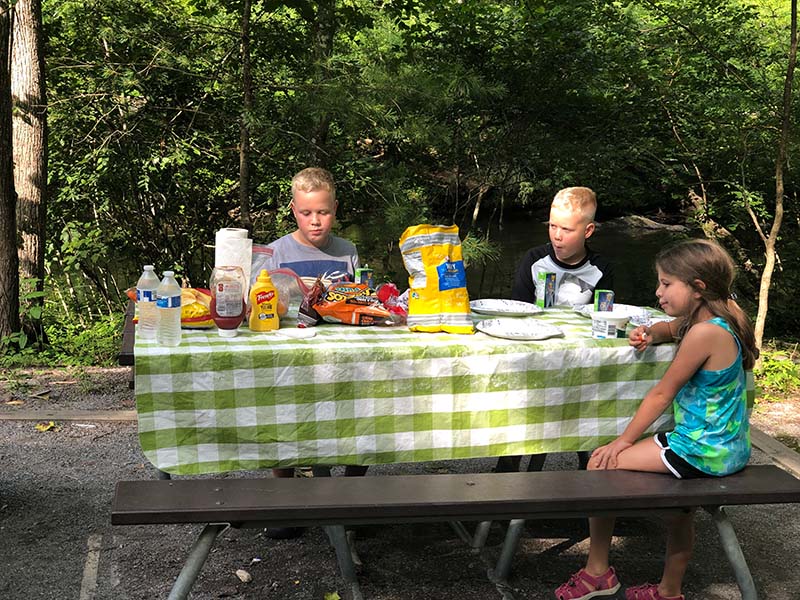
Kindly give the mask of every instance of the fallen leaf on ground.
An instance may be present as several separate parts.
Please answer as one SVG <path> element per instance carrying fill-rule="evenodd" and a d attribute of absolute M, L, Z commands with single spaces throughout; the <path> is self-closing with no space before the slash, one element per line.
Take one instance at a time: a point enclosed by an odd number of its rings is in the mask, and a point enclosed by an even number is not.
<path fill-rule="evenodd" d="M 242 569 L 238 569 L 235 574 L 243 583 L 248 583 L 252 581 L 252 577 L 250 573 Z"/>
<path fill-rule="evenodd" d="M 324 600 L 341 600 L 341 598 L 338 592 L 334 591 L 334 592 L 325 593 L 324 598 Z"/>
<path fill-rule="evenodd" d="M 35 429 L 40 432 L 53 431 L 59 430 L 53 420 L 48 422 L 40 422 L 35 425 Z"/>
<path fill-rule="evenodd" d="M 17 405 L 21 405 L 25 403 L 23 400 L 10 400 L 5 402 L 6 405 L 10 405 L 12 406 Z"/>

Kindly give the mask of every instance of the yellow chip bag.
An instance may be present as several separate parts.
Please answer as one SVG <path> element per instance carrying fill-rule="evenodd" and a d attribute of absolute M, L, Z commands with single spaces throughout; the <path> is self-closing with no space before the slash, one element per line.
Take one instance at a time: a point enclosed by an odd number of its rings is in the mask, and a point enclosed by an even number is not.
<path fill-rule="evenodd" d="M 197 329 L 210 328 L 215 326 L 210 309 L 211 296 L 206 291 L 195 288 L 183 288 L 181 291 L 182 300 L 181 305 L 181 328 Z"/>
<path fill-rule="evenodd" d="M 405 267 L 409 274 L 409 302 L 407 323 L 411 331 L 470 334 L 474 332 L 466 286 L 466 278 L 457 226 L 446 226 L 422 224 L 406 229 L 400 239 L 400 248 Z"/>

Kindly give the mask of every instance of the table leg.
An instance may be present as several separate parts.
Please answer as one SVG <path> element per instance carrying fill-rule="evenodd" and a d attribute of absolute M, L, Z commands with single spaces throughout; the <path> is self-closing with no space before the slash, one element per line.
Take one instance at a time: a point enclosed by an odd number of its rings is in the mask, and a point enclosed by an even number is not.
<path fill-rule="evenodd" d="M 524 529 L 525 519 L 514 519 L 509 522 L 508 527 L 499 559 L 495 568 L 490 574 L 491 579 L 496 583 L 506 581 L 510 572 L 512 560 L 517 548 Z"/>
<path fill-rule="evenodd" d="M 471 544 L 473 552 L 479 552 L 484 546 L 490 532 L 492 521 L 485 521 L 478 523 Z"/>
<path fill-rule="evenodd" d="M 227 528 L 228 524 L 207 524 L 193 545 L 181 571 L 169 595 L 167 600 L 186 600 L 209 554 L 218 535 Z"/>
<path fill-rule="evenodd" d="M 703 507 L 711 515 L 717 528 L 723 549 L 733 570 L 739 588 L 742 594 L 742 600 L 758 600 L 754 582 L 732 525 L 725 512 L 723 507 Z"/>
<path fill-rule="evenodd" d="M 345 582 L 350 586 L 353 600 L 363 600 L 363 596 L 360 589 L 356 575 L 355 566 L 351 553 L 344 526 L 340 525 L 324 527 L 336 553 L 340 571 Z"/>
<path fill-rule="evenodd" d="M 459 537 L 466 543 L 471 545 L 472 538 L 469 534 L 465 526 L 459 521 L 449 521 L 450 526 Z"/>

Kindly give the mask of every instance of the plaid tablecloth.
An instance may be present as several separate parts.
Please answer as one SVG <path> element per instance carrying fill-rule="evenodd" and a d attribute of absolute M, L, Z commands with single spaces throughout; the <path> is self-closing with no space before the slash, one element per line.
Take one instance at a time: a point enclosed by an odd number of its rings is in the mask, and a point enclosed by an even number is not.
<path fill-rule="evenodd" d="M 316 338 L 297 340 L 242 329 L 236 338 L 220 338 L 215 331 L 184 331 L 181 346 L 163 349 L 153 342 L 135 341 L 135 383 L 140 442 L 145 455 L 158 469 L 180 475 L 318 464 L 370 464 L 455 459 L 591 449 L 620 435 L 647 391 L 660 379 L 674 355 L 674 345 L 661 345 L 637 354 L 625 340 L 591 340 L 591 320 L 567 310 L 549 310 L 535 318 L 562 327 L 566 337 L 533 342 L 498 339 L 482 333 L 463 335 L 409 332 L 405 327 L 318 326 Z M 671 415 L 665 414 L 653 427 L 661 430 L 671 423 Z"/>

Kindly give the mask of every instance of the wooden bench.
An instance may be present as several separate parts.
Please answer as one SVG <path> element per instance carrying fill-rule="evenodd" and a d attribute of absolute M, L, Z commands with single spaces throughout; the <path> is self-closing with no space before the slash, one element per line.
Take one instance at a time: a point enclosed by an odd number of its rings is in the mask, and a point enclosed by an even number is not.
<path fill-rule="evenodd" d="M 337 556 L 341 573 L 355 599 L 362 598 L 344 530 L 344 525 L 446 521 L 511 520 L 495 570 L 490 574 L 500 590 L 506 580 L 526 519 L 568 518 L 607 515 L 634 516 L 673 513 L 701 506 L 712 515 L 744 600 L 756 600 L 756 589 L 732 526 L 722 507 L 726 505 L 793 503 L 800 501 L 800 480 L 774 465 L 750 466 L 738 474 L 724 478 L 680 480 L 664 475 L 624 471 L 566 471 L 519 473 L 443 474 L 349 478 L 141 480 L 117 482 L 110 521 L 115 525 L 206 523 L 168 598 L 186 598 L 219 533 L 227 527 L 325 526 Z"/>

